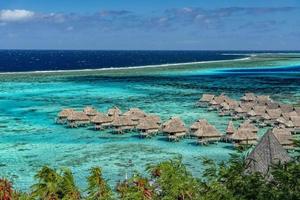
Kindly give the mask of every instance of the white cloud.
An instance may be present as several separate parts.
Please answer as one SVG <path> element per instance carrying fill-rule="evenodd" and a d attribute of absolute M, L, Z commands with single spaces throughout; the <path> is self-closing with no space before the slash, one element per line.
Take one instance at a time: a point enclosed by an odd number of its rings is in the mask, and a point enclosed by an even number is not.
<path fill-rule="evenodd" d="M 20 10 L 17 9 L 13 10 L 0 10 L 0 21 L 7 22 L 11 22 L 22 21 L 30 19 L 34 16 L 35 13 L 31 11 L 25 10 Z"/>

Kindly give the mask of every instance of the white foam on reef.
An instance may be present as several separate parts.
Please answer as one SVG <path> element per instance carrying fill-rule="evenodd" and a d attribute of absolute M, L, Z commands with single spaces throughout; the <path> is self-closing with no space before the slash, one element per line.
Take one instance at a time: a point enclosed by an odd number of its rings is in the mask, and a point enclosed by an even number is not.
<path fill-rule="evenodd" d="M 248 60 L 255 55 L 251 55 L 248 57 L 235 59 L 223 60 L 202 61 L 194 62 L 176 63 L 170 64 L 150 65 L 140 66 L 120 67 L 116 67 L 89 69 L 68 70 L 54 70 L 40 71 L 36 71 L 16 72 L 0 72 L 0 76 L 1 75 L 13 74 L 11 75 L 19 74 L 34 74 L 53 73 L 57 73 L 76 72 L 86 72 L 99 71 L 118 70 L 138 69 L 149 68 L 157 68 L 174 66 L 187 65 L 199 64 L 216 63 L 224 62 L 239 61 Z"/>

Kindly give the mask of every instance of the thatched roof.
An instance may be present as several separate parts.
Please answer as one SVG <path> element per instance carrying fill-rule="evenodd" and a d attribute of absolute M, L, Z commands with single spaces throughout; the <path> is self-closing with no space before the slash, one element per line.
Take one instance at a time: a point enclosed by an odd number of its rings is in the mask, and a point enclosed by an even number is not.
<path fill-rule="evenodd" d="M 295 112 L 300 116 L 300 107 L 294 107 Z"/>
<path fill-rule="evenodd" d="M 216 96 L 214 97 L 214 101 L 219 105 L 229 99 L 230 98 L 223 94 L 219 95 L 221 96 Z"/>
<path fill-rule="evenodd" d="M 254 106 L 254 103 L 250 102 L 244 102 L 246 103 L 241 103 L 240 106 L 242 109 L 244 113 L 246 113 L 250 111 L 251 111 Z"/>
<path fill-rule="evenodd" d="M 228 105 L 230 109 L 234 109 L 238 107 L 239 106 L 239 102 L 231 99 L 229 100 L 226 101 L 226 102 Z"/>
<path fill-rule="evenodd" d="M 270 97 L 271 96 L 265 95 L 258 95 L 256 98 L 257 103 L 261 105 L 263 105 L 267 104 L 267 103 L 272 101 Z"/>
<path fill-rule="evenodd" d="M 203 94 L 200 100 L 200 102 L 209 102 L 213 100 L 215 96 L 216 95 L 208 94 Z"/>
<path fill-rule="evenodd" d="M 67 120 L 70 121 L 88 121 L 90 120 L 88 116 L 83 112 L 74 112 L 69 116 L 68 116 Z"/>
<path fill-rule="evenodd" d="M 252 116 L 257 116 L 256 112 L 254 110 L 250 110 L 247 114 L 249 116 L 254 117 Z"/>
<path fill-rule="evenodd" d="M 172 117 L 172 118 L 163 124 L 162 129 L 163 127 L 163 132 L 170 133 L 176 133 L 185 132 L 188 130 L 185 127 L 185 125 L 183 121 L 178 117 Z"/>
<path fill-rule="evenodd" d="M 63 109 L 60 113 L 59 111 L 58 117 L 62 118 L 66 118 L 72 114 L 74 112 L 76 112 L 72 109 L 68 108 L 69 109 Z"/>
<path fill-rule="evenodd" d="M 291 119 L 292 122 L 295 127 L 299 128 L 300 126 L 300 116 L 292 116 Z"/>
<path fill-rule="evenodd" d="M 294 111 L 287 113 L 282 113 L 282 117 L 286 120 L 290 120 L 292 116 L 293 117 L 299 116 L 298 115 L 298 113 Z"/>
<path fill-rule="evenodd" d="M 197 130 L 194 134 L 195 136 L 203 138 L 212 138 L 219 137 L 220 139 L 221 135 L 218 131 L 214 126 L 207 126 L 202 128 L 201 128 Z"/>
<path fill-rule="evenodd" d="M 287 121 L 285 118 L 281 117 L 280 117 L 276 119 L 276 123 L 277 122 L 281 124 L 285 124 Z"/>
<path fill-rule="evenodd" d="M 233 110 L 237 113 L 245 113 L 245 111 L 239 106 L 240 107 L 237 107 Z"/>
<path fill-rule="evenodd" d="M 136 128 L 140 130 L 146 130 L 155 129 L 159 129 L 160 127 L 158 123 L 156 122 L 158 121 L 153 121 L 153 118 L 146 117 L 144 118 L 139 121 L 139 123 Z"/>
<path fill-rule="evenodd" d="M 198 120 L 191 125 L 190 129 L 193 131 L 197 130 L 204 126 L 208 125 L 208 123 L 206 119 L 200 119 Z"/>
<path fill-rule="evenodd" d="M 213 126 L 206 121 L 208 120 L 203 119 L 202 121 L 201 119 L 197 121 L 191 126 L 191 130 L 194 130 L 194 135 L 198 137 L 208 137 L 206 138 L 213 137 L 221 137 L 221 135 L 217 129 Z"/>
<path fill-rule="evenodd" d="M 276 119 L 280 117 L 282 113 L 281 109 L 279 108 L 275 109 L 267 109 L 266 112 L 270 117 L 272 119 Z"/>
<path fill-rule="evenodd" d="M 86 115 L 90 116 L 94 116 L 97 115 L 97 110 L 94 108 L 90 106 L 86 106 L 88 107 L 85 107 L 83 111 Z"/>
<path fill-rule="evenodd" d="M 262 116 L 263 119 L 266 120 L 270 120 L 271 119 L 269 115 L 266 113 L 265 112 Z"/>
<path fill-rule="evenodd" d="M 108 123 L 113 121 L 113 117 L 109 116 L 105 114 L 101 113 L 98 112 L 96 116 L 94 116 L 91 120 L 92 123 L 97 123 L 95 124 L 100 123 Z"/>
<path fill-rule="evenodd" d="M 257 132 L 258 130 L 258 128 L 248 120 L 245 121 L 241 124 L 240 124 L 239 128 L 244 129 L 248 129 L 252 131 L 253 132 Z"/>
<path fill-rule="evenodd" d="M 248 165 L 247 171 L 254 172 L 259 172 L 265 175 L 269 174 L 269 169 L 271 165 L 279 162 L 283 163 L 284 162 L 290 161 L 291 159 L 272 132 L 270 129 L 261 139 L 259 142 L 249 155 L 246 160 L 247 164 L 248 163 L 247 167 Z"/>
<path fill-rule="evenodd" d="M 287 104 L 280 104 L 280 108 L 283 113 L 285 113 L 292 112 L 294 109 L 295 108 L 291 105 Z"/>
<path fill-rule="evenodd" d="M 130 108 L 127 112 L 123 113 L 124 116 L 128 116 L 133 120 L 138 120 L 142 118 L 146 117 L 146 113 L 140 109 L 138 108 Z"/>
<path fill-rule="evenodd" d="M 266 108 L 268 107 L 264 106 L 257 105 L 253 107 L 253 109 L 257 116 L 263 116 L 266 111 Z"/>
<path fill-rule="evenodd" d="M 267 109 L 275 109 L 279 108 L 280 104 L 276 102 L 270 101 L 272 102 L 267 102 Z"/>
<path fill-rule="evenodd" d="M 226 129 L 226 134 L 230 134 L 229 135 L 233 134 L 236 130 L 232 121 L 229 121 Z"/>
<path fill-rule="evenodd" d="M 255 101 L 256 99 L 256 97 L 254 93 L 245 93 L 243 97 L 241 97 L 241 100 L 244 101 Z"/>
<path fill-rule="evenodd" d="M 282 145 L 293 145 L 293 138 L 290 130 L 285 128 L 274 128 L 272 131 L 274 135 L 280 143 Z"/>
<path fill-rule="evenodd" d="M 154 114 L 150 115 L 147 115 L 146 118 L 158 124 L 161 124 L 161 120 L 159 116 L 157 115 L 152 115 Z"/>
<path fill-rule="evenodd" d="M 239 128 L 238 130 L 234 132 L 235 133 L 231 135 L 231 138 L 236 141 L 244 141 L 257 140 L 258 137 L 257 137 L 256 133 L 255 133 L 249 129 L 245 128 Z"/>
<path fill-rule="evenodd" d="M 130 117 L 126 116 L 118 116 L 114 118 L 113 122 L 113 126 L 117 127 L 126 126 L 135 126 L 136 124 Z"/>
<path fill-rule="evenodd" d="M 230 110 L 230 109 L 229 105 L 225 102 L 221 103 L 221 106 L 223 110 Z"/>
<path fill-rule="evenodd" d="M 218 104 L 214 99 L 210 101 L 209 104 L 212 105 L 218 105 Z"/>
<path fill-rule="evenodd" d="M 107 114 L 110 116 L 118 116 L 122 114 L 122 112 L 119 108 L 115 106 L 116 107 L 112 107 L 114 108 L 109 109 Z"/>

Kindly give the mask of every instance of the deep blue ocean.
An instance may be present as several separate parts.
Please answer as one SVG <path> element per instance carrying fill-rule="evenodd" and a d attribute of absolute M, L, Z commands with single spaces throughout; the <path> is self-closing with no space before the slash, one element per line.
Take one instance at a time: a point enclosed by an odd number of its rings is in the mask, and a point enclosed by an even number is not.
<path fill-rule="evenodd" d="M 97 51 L 69 50 L 0 50 L 0 72 L 14 72 L 37 71 L 68 70 L 89 69 L 112 68 L 153 65 L 168 64 L 206 61 L 236 59 L 246 57 L 246 54 L 252 53 L 254 52 L 226 51 L 105 51 L 101 50 Z"/>

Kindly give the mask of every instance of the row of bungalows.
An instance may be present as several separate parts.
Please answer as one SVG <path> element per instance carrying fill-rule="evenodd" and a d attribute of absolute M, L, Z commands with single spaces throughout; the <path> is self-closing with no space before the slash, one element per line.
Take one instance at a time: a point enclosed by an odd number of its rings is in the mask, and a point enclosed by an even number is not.
<path fill-rule="evenodd" d="M 229 122 L 226 129 L 226 137 L 224 138 L 226 141 L 230 141 L 234 143 L 236 145 L 234 146 L 245 145 L 252 145 L 257 143 L 258 136 L 257 138 L 257 136 L 258 128 L 248 120 L 246 120 L 236 129 L 232 121 L 229 121 Z"/>
<path fill-rule="evenodd" d="M 209 94 L 204 94 L 199 101 L 199 105 L 205 105 L 209 106 L 209 110 L 218 110 L 220 116 L 231 115 L 233 120 L 244 119 L 250 119 L 251 121 L 259 123 L 259 127 L 272 126 L 279 126 L 289 128 L 294 128 L 293 133 L 300 132 L 300 108 L 288 104 L 284 104 L 273 101 L 269 96 L 263 95 L 257 96 L 252 93 L 247 93 L 237 101 L 230 98 L 224 94 L 217 96 Z"/>
<path fill-rule="evenodd" d="M 129 130 L 138 129 L 145 133 L 153 133 L 159 131 L 160 119 L 157 115 L 148 115 L 143 111 L 137 108 L 130 108 L 127 112 L 123 113 L 119 108 L 115 107 L 109 109 L 107 113 L 98 112 L 95 108 L 91 107 L 87 107 L 80 111 L 76 111 L 73 109 L 65 109 L 60 112 L 57 117 L 56 122 L 60 124 L 65 124 L 69 127 L 74 128 L 82 126 L 94 125 L 94 128 L 97 130 L 107 128 L 114 128 L 114 131 L 118 133 L 122 133 Z"/>

